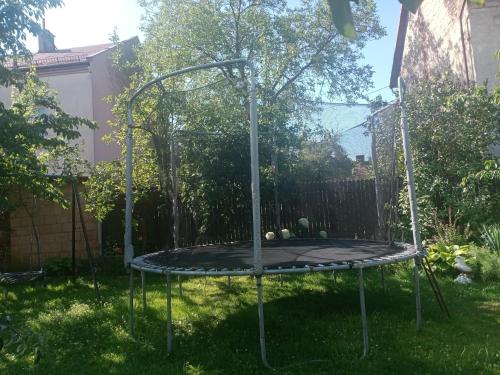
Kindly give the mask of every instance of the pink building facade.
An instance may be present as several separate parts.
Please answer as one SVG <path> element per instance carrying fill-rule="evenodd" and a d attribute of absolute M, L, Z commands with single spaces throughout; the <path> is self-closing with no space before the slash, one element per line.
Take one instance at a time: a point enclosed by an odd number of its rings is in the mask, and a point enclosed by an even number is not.
<path fill-rule="evenodd" d="M 22 69 L 35 68 L 38 75 L 56 93 L 61 106 L 68 114 L 89 119 L 97 124 L 97 129 L 79 128 L 81 136 L 76 142 L 80 145 L 81 154 L 92 166 L 101 161 L 111 161 L 119 158 L 121 150 L 117 142 L 104 142 L 102 137 L 112 132 L 108 123 L 114 119 L 112 111 L 113 104 L 111 99 L 120 93 L 128 83 L 127 75 L 116 70 L 113 64 L 113 54 L 117 47 L 111 43 L 91 46 L 62 49 L 55 49 L 53 37 L 48 30 L 44 30 L 39 39 L 39 52 L 34 54 L 29 66 L 17 65 Z M 19 209 L 8 216 L 8 232 L 0 233 L 0 270 L 12 270 L 33 269 L 37 260 L 34 251 L 34 239 L 30 215 L 36 218 L 40 239 L 42 259 L 42 264 L 54 257 L 71 257 L 71 212 L 49 202 L 38 202 L 34 206 L 31 197 L 27 195 L 25 200 L 30 214 L 24 209 Z M 99 255 L 101 248 L 101 225 L 89 216 L 85 214 L 85 222 L 93 252 Z M 77 219 L 76 238 L 77 257 L 85 257 L 84 245 L 82 229 Z M 0 87 L 0 101 L 8 107 L 11 103 L 12 88 L 8 87 Z M 125 53 L 130 52 L 140 42 L 136 37 L 122 42 L 120 46 Z M 66 185 L 63 189 L 70 200 L 71 192 Z"/>

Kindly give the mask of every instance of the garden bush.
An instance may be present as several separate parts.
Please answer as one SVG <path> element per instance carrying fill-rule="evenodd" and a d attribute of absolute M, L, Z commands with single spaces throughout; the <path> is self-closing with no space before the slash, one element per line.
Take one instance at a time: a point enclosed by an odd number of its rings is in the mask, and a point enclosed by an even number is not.
<path fill-rule="evenodd" d="M 500 281 L 500 254 L 486 247 L 474 246 L 470 246 L 472 255 L 475 262 L 473 264 L 474 274 L 479 276 L 480 279 L 484 281 Z"/>
<path fill-rule="evenodd" d="M 72 274 L 72 259 L 68 257 L 55 257 L 48 259 L 45 263 L 44 267 L 47 275 L 52 276 L 68 276 Z M 84 271 L 86 266 L 84 261 L 80 259 L 75 259 L 75 269 L 77 273 Z"/>
<path fill-rule="evenodd" d="M 500 252 L 500 226 L 499 224 L 496 224 L 488 226 L 483 226 L 482 237 L 486 246 L 492 250 L 498 253 Z"/>
<path fill-rule="evenodd" d="M 500 87 L 489 94 L 485 86 L 468 87 L 454 81 L 443 79 L 430 79 L 414 84 L 408 93 L 405 105 L 412 145 L 412 155 L 414 162 L 419 211 L 424 239 L 441 234 L 437 231 L 445 224 L 464 234 L 465 229 L 469 227 L 471 240 L 479 240 L 483 224 L 500 223 L 500 171 L 498 163 L 491 153 L 491 145 L 499 142 L 500 107 L 497 105 L 500 97 Z M 410 228 L 407 193 L 404 188 L 400 200 L 402 215 L 408 232 Z M 400 168 L 404 168 L 404 163 L 400 163 Z"/>

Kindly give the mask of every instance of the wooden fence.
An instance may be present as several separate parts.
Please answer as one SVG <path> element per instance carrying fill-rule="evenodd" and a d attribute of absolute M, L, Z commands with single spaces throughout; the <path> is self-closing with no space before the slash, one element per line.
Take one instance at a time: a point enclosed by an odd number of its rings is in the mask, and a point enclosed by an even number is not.
<path fill-rule="evenodd" d="M 292 190 L 288 190 L 286 199 L 279 201 L 281 228 L 287 228 L 298 236 L 318 236 L 321 230 L 327 231 L 329 237 L 360 238 L 375 238 L 378 230 L 375 184 L 374 179 L 349 179 L 332 181 L 295 184 Z M 173 243 L 172 232 L 173 221 L 171 217 L 171 206 L 162 202 L 158 195 L 136 205 L 133 215 L 142 218 L 135 223 L 134 241 L 138 252 L 149 252 L 162 248 L 171 247 Z M 187 246 L 196 244 L 234 241 L 250 239 L 252 225 L 249 207 L 236 214 L 236 219 L 223 223 L 220 217 L 213 217 L 209 230 L 202 233 L 188 208 L 181 203 L 179 208 L 180 218 L 180 246 Z M 123 235 L 123 203 L 103 222 L 103 240 L 105 247 L 121 247 Z M 276 231 L 276 212 L 274 200 L 263 200 L 261 205 L 262 235 L 269 231 Z M 382 207 L 387 206 L 394 191 L 389 180 L 383 180 L 380 187 Z M 302 217 L 307 217 L 311 226 L 306 232 L 299 227 L 297 220 Z M 386 222 L 387 212 L 383 221 Z"/>

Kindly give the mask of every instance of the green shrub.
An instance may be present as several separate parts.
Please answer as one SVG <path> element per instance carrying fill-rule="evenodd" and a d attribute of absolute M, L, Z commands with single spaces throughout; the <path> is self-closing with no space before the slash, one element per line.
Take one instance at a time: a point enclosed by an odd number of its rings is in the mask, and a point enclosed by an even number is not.
<path fill-rule="evenodd" d="M 462 256 L 467 264 L 470 265 L 474 264 L 476 260 L 472 251 L 471 245 L 448 245 L 442 242 L 438 242 L 428 247 L 428 259 L 431 264 L 434 271 L 450 275 L 456 273 L 454 265 L 457 256 Z"/>
<path fill-rule="evenodd" d="M 96 266 L 98 273 L 108 275 L 122 275 L 126 273 L 126 269 L 125 269 L 123 261 L 123 257 L 119 256 L 103 256 L 96 260 Z"/>
<path fill-rule="evenodd" d="M 438 242 L 428 246 L 428 259 L 432 267 L 435 272 L 452 276 L 456 276 L 458 272 L 455 268 L 456 257 L 460 256 L 464 258 L 467 265 L 473 269 L 472 275 L 476 278 L 486 281 L 500 281 L 500 254 L 485 247 L 478 246 L 474 244 L 460 245 L 448 245 L 442 242 Z"/>
<path fill-rule="evenodd" d="M 67 276 L 72 275 L 72 259 L 68 257 L 53 257 L 46 262 L 44 266 L 47 275 L 52 276 Z M 75 264 L 75 268 L 77 273 L 79 273 L 86 268 L 84 260 L 76 259 Z"/>
<path fill-rule="evenodd" d="M 496 224 L 488 226 L 483 226 L 482 237 L 484 241 L 486 246 L 492 250 L 498 253 L 500 252 L 500 225 Z"/>
<path fill-rule="evenodd" d="M 465 230 L 468 226 L 475 241 L 479 238 L 482 225 L 498 222 L 500 213 L 500 166 L 491 153 L 490 146 L 499 142 L 498 124 L 500 120 L 500 109 L 498 105 L 499 89 L 491 93 L 483 86 L 468 87 L 453 81 L 441 79 L 428 79 L 420 82 L 408 92 L 405 105 L 411 139 L 417 196 L 422 233 L 427 239 L 437 235 L 438 223 L 445 223 L 458 229 Z M 400 200 L 400 207 L 403 226 L 410 231 L 409 209 L 406 189 L 402 189 Z M 404 163 L 399 163 L 402 175 L 404 171 Z"/>
<path fill-rule="evenodd" d="M 472 244 L 471 248 L 471 252 L 474 257 L 475 263 L 473 264 L 474 274 L 479 276 L 480 279 L 484 281 L 500 281 L 500 254 L 489 249 L 485 247 L 473 246 Z"/>

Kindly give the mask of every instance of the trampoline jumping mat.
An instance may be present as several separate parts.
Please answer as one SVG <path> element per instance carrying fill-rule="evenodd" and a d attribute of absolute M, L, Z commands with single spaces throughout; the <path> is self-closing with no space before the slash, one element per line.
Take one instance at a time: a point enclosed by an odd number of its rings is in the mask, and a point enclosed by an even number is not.
<path fill-rule="evenodd" d="M 262 242 L 262 261 L 264 269 L 273 269 L 278 270 L 332 266 L 342 266 L 350 268 L 357 263 L 384 261 L 390 263 L 410 258 L 414 256 L 413 246 L 391 246 L 383 242 L 363 240 L 339 239 L 312 239 L 275 240 Z M 183 271 L 200 273 L 211 271 L 210 273 L 252 269 L 254 265 L 253 254 L 253 245 L 251 241 L 190 247 L 173 250 L 160 251 L 135 258 L 132 263 L 133 268 L 140 269 L 146 268 L 175 270 L 177 274 Z"/>

